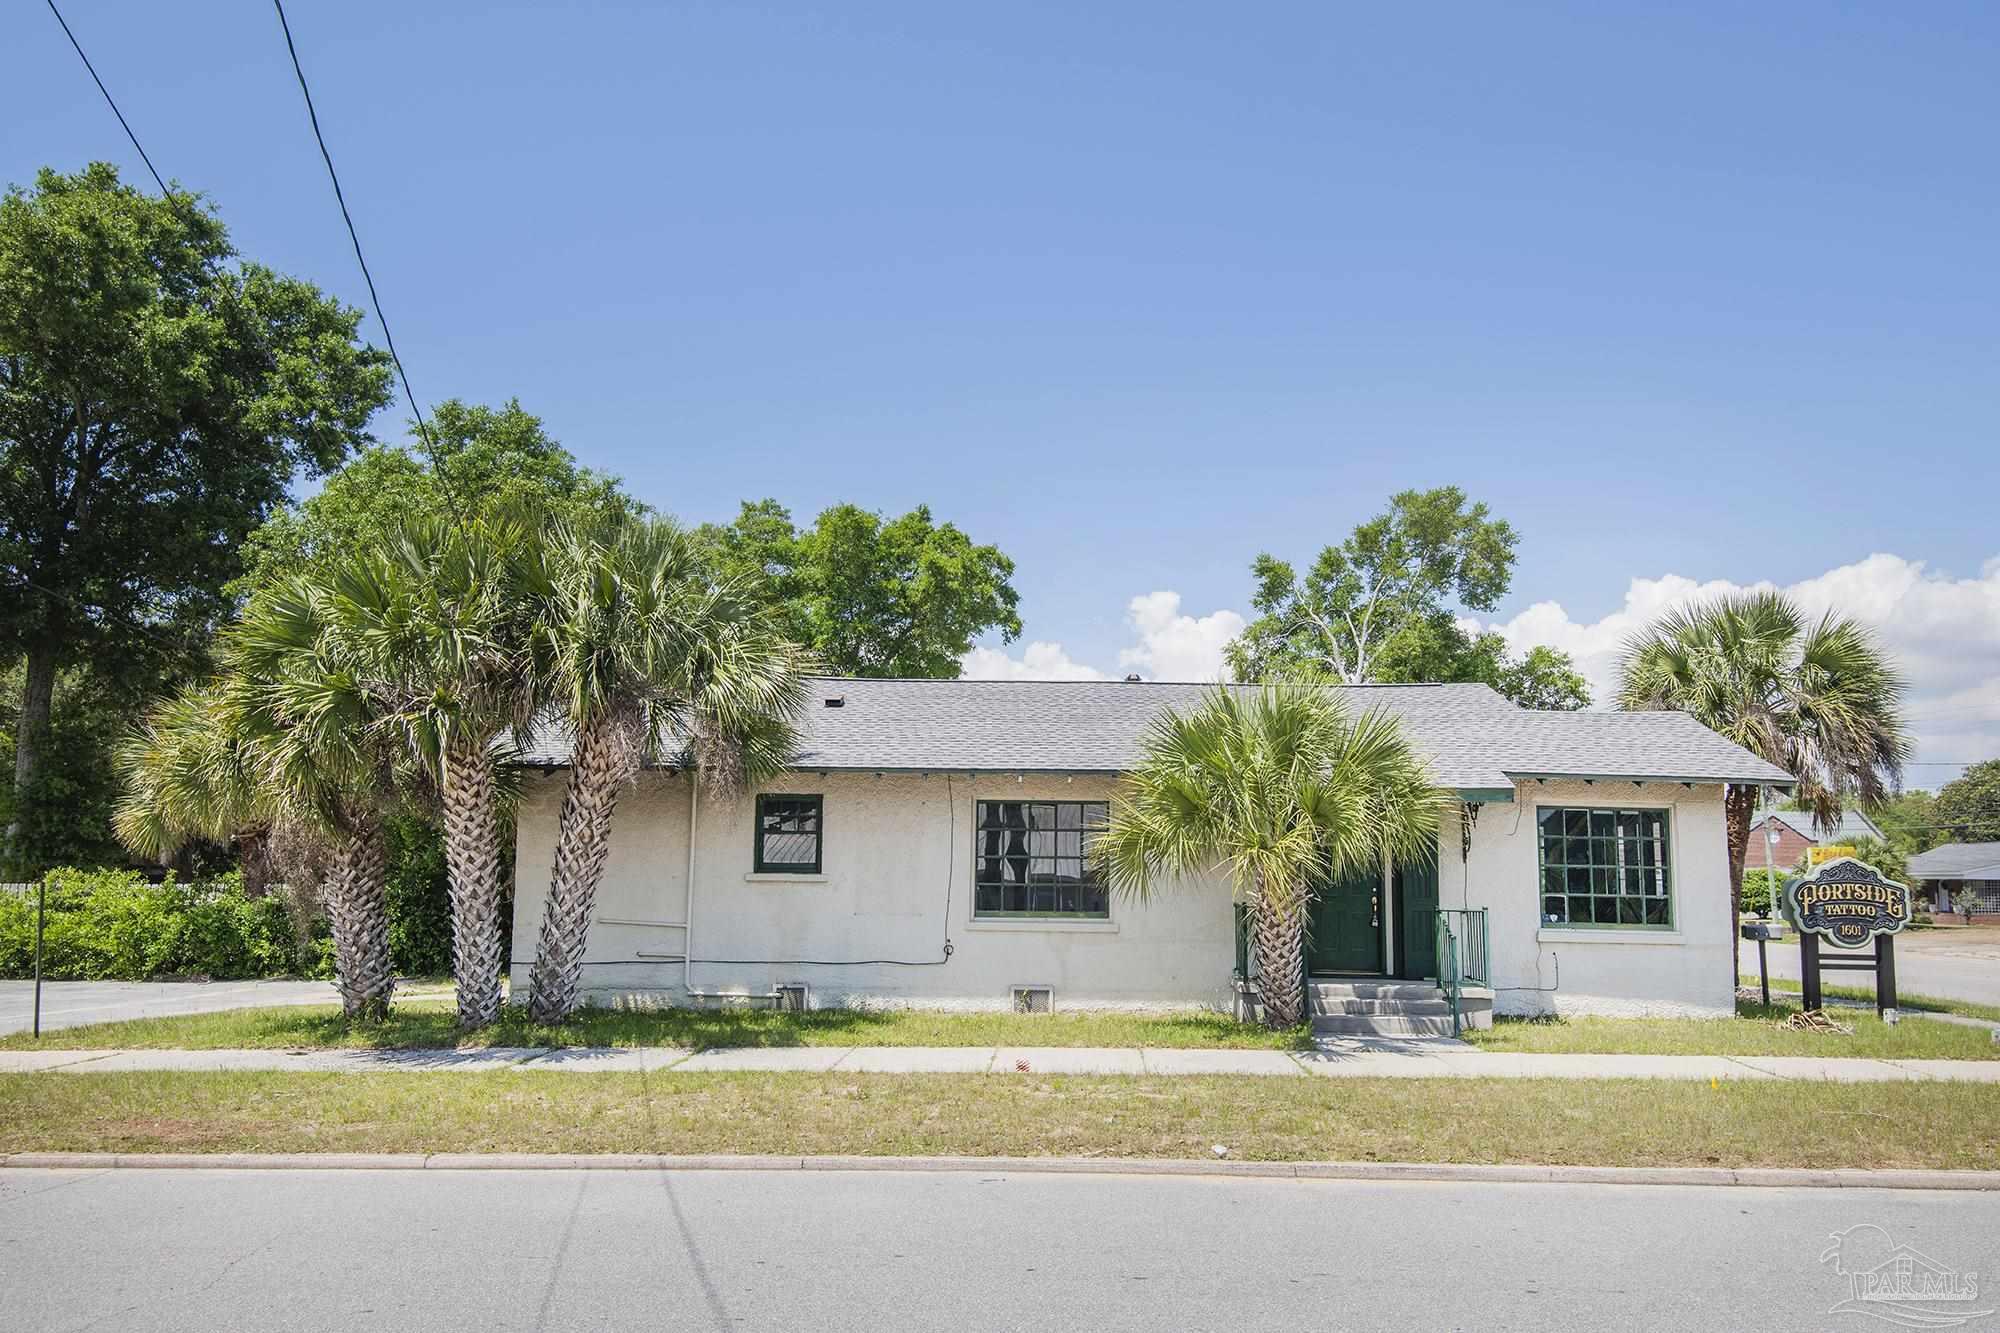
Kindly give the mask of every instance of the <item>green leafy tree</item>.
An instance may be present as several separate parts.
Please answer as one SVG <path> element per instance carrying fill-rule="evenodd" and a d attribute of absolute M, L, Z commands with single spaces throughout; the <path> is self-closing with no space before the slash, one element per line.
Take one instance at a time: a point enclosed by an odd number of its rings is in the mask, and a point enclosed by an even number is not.
<path fill-rule="evenodd" d="M 693 737 L 696 765 L 710 791 L 727 798 L 749 783 L 782 772 L 794 749 L 793 724 L 805 702 L 804 652 L 785 638 L 769 609 L 742 583 L 714 578 L 699 542 L 670 521 L 558 528 L 545 554 L 531 638 L 540 701 L 567 722 L 573 747 L 532 980 L 531 1011 L 539 1022 L 561 1022 L 575 1010 L 595 895 L 609 853 L 612 818 L 621 792 L 666 741 L 682 747 Z"/>
<path fill-rule="evenodd" d="M 728 526 L 706 525 L 697 531 L 726 575 L 756 575 L 788 636 L 832 672 L 864 676 L 956 677 L 975 638 L 996 628 L 1007 642 L 1021 633 L 1013 562 L 995 546 L 976 544 L 952 523 L 937 524 L 925 505 L 892 520 L 847 503 L 824 510 L 810 529 L 798 530 L 784 507 L 768 499 L 742 505 L 738 518 Z"/>
<path fill-rule="evenodd" d="M 116 838 L 111 821 L 121 784 L 112 752 L 147 702 L 142 686 L 117 672 L 100 672 L 78 664 L 61 669 L 54 684 L 46 742 L 49 752 L 63 757 L 60 763 L 40 765 L 23 793 L 10 784 L 0 785 L 0 827 L 14 828 L 15 866 L 123 866 L 130 859 Z M 15 717 L 0 717 L 0 772 L 12 772 Z M 26 665 L 18 662 L 0 678 L 0 697 L 20 699 Z"/>
<path fill-rule="evenodd" d="M 1796 795 L 1823 828 L 1836 826 L 1846 801 L 1877 805 L 1892 788 L 1910 749 L 1901 718 L 1902 676 L 1868 631 L 1853 620 L 1830 615 L 1812 623 L 1789 599 L 1777 594 L 1751 592 L 1669 612 L 1626 643 L 1617 703 L 1626 710 L 1676 709 L 1683 712 L 1797 778 Z M 1760 788 L 1741 784 L 1726 789 L 1725 812 L 1732 905 L 1741 898 L 1745 855 Z M 1732 977 L 1737 922 L 1732 910 L 1729 922 Z"/>
<path fill-rule="evenodd" d="M 1535 645 L 1518 660 L 1504 660 L 1493 683 L 1501 693 L 1524 707 L 1534 709 L 1572 711 L 1589 707 L 1591 694 L 1587 683 L 1567 654 L 1545 645 Z"/>
<path fill-rule="evenodd" d="M 2000 758 L 1971 765 L 1957 778 L 1943 785 L 1937 793 L 1934 810 L 1935 821 L 1940 827 L 1938 841 L 1971 842 L 2000 841 Z"/>
<path fill-rule="evenodd" d="M 1165 886 L 1222 870 L 1237 900 L 1249 906 L 1266 1020 L 1278 1027 L 1291 1027 L 1304 1019 L 1304 924 L 1307 909 L 1326 879 L 1381 864 L 1384 855 L 1412 859 L 1435 857 L 1442 796 L 1392 714 L 1372 711 L 1350 721 L 1335 693 L 1306 683 L 1280 681 L 1253 691 L 1216 688 L 1187 714 L 1169 710 L 1148 726 L 1139 762 L 1123 781 L 1091 854 L 1113 890 L 1143 899 Z"/>
<path fill-rule="evenodd" d="M 1937 828 L 1936 800 L 1932 793 L 1920 790 L 1909 790 L 1890 795 L 1864 809 L 1892 846 L 1906 858 L 1931 848 L 1947 840 Z"/>
<path fill-rule="evenodd" d="M 25 660 L 15 751 L 16 817 L 25 825 L 45 754 L 57 677 L 77 663 L 112 665 L 141 680 L 187 670 L 226 607 L 224 588 L 240 571 L 240 545 L 281 502 L 295 477 L 324 474 L 367 439 L 365 423 L 389 397 L 386 358 L 357 340 L 359 315 L 304 282 L 237 259 L 221 222 L 200 197 L 181 191 L 156 199 L 120 183 L 114 167 L 95 163 L 74 176 L 42 170 L 32 191 L 12 188 L 0 202 L 0 658 Z"/>
<path fill-rule="evenodd" d="M 403 447 L 368 448 L 332 476 L 315 496 L 272 515 L 249 539 L 244 550 L 245 572 L 236 587 L 243 592 L 325 565 L 354 550 L 384 547 L 411 521 L 450 522 L 531 514 L 539 521 L 585 521 L 641 514 L 643 507 L 624 492 L 618 480 L 583 468 L 546 430 L 542 421 L 512 400 L 500 408 L 470 405 L 455 399 L 436 405 L 429 423 L 434 449 L 419 452 Z"/>
<path fill-rule="evenodd" d="M 1526 707 L 1575 709 L 1589 703 L 1589 689 L 1566 654 L 1539 646 L 1520 659 L 1511 658 L 1497 633 L 1470 634 L 1458 621 L 1463 611 L 1490 611 L 1509 586 L 1517 538 L 1511 526 L 1455 487 L 1397 493 L 1386 512 L 1360 525 L 1341 545 L 1326 547 L 1302 578 L 1292 565 L 1267 553 L 1253 561 L 1255 618 L 1227 651 L 1230 667 L 1239 680 L 1254 681 L 1283 676 L 1345 683 L 1483 681 Z"/>

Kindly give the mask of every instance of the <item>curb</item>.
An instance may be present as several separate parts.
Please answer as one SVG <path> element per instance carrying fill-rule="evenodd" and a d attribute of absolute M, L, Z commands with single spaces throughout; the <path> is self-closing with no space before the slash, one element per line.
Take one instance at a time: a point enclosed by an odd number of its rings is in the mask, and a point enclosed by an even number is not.
<path fill-rule="evenodd" d="M 1790 1168 L 1642 1167 L 1346 1162 L 1270 1162 L 1130 1158 L 1126 1159 L 884 1156 L 780 1156 L 597 1154 L 134 1153 L 126 1154 L 25 1152 L 0 1156 L 0 1169 L 434 1170 L 520 1170 L 926 1172 L 1206 1177 L 1391 1182 L 1516 1183 L 2000 1191 L 2000 1171 L 1944 1170 L 1825 1170 Z"/>

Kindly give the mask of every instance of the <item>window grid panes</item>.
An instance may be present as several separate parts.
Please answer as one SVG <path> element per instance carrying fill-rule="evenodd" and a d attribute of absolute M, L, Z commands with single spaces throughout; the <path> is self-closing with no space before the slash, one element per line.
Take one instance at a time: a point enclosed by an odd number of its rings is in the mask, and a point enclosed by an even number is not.
<path fill-rule="evenodd" d="M 1091 846 L 1109 811 L 1105 802 L 978 801 L 975 810 L 974 915 L 1109 918 L 1107 889 L 1094 875 L 1089 860 Z"/>
<path fill-rule="evenodd" d="M 822 798 L 818 796 L 760 795 L 757 800 L 757 828 L 754 867 L 758 873 L 819 873 L 821 869 Z"/>
<path fill-rule="evenodd" d="M 1664 928 L 1672 926 L 1671 873 L 1667 811 L 1655 809 L 1543 807 L 1538 812 L 1543 923 L 1551 925 Z"/>

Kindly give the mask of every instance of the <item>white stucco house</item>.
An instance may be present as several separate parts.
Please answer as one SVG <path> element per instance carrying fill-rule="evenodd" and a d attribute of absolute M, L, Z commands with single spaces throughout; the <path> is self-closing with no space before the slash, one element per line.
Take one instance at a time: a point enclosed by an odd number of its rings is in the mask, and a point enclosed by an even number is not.
<path fill-rule="evenodd" d="M 961 1008 L 1056 1007 L 1237 1006 L 1240 963 L 1234 905 L 1221 878 L 1169 887 L 1143 903 L 1108 893 L 1084 858 L 1090 829 L 1138 752 L 1144 727 L 1164 709 L 1194 707 L 1207 685 L 1161 683 L 898 680 L 815 679 L 793 770 L 734 801 L 714 803 L 673 768 L 647 768 L 620 803 L 589 941 L 584 988 L 598 1002 L 914 1005 Z M 1420 982 L 1438 977 L 1436 921 L 1442 908 L 1470 954 L 1483 910 L 1485 960 L 1467 959 L 1498 1013 L 1731 1013 L 1734 1002 L 1723 784 L 1790 785 L 1790 777 L 1681 714 L 1525 711 L 1482 684 L 1342 687 L 1349 709 L 1394 712 L 1456 800 L 1432 859 L 1326 886 L 1312 916 L 1309 969 L 1315 976 Z M 537 942 L 567 758 L 566 742 L 551 735 L 528 749 L 518 825 L 512 989 L 524 996 Z"/>

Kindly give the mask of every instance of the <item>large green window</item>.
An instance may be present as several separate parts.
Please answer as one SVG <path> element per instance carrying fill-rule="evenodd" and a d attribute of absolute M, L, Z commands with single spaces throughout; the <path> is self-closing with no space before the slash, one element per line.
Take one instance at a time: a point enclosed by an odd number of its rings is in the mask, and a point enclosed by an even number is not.
<path fill-rule="evenodd" d="M 1563 926 L 1666 928 L 1673 926 L 1668 813 L 1662 809 L 1542 807 L 1538 810 L 1543 924 Z"/>
<path fill-rule="evenodd" d="M 981 917 L 1061 917 L 1105 919 L 1109 917 L 1107 888 L 1095 877 L 1087 856 L 1093 839 L 1109 813 L 1105 802 L 978 801 L 975 813 L 975 915 Z"/>

